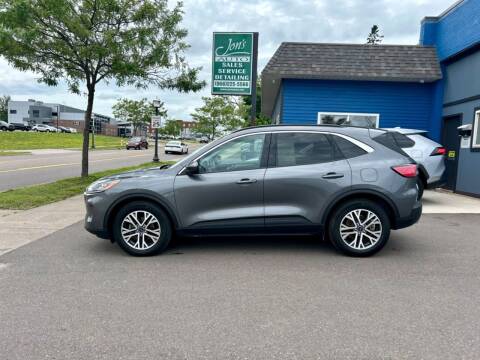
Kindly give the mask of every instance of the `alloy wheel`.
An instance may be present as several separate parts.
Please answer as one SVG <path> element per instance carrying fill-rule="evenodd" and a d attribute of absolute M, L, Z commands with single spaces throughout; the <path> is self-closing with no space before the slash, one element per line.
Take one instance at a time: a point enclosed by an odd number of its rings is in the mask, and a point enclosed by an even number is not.
<path fill-rule="evenodd" d="M 121 224 L 121 234 L 123 239 L 128 246 L 136 250 L 146 250 L 151 248 L 159 241 L 161 234 L 161 228 L 160 223 L 156 217 L 150 212 L 142 210 L 130 212 L 124 219 Z"/>
<path fill-rule="evenodd" d="M 381 239 L 382 233 L 382 224 L 378 216 L 372 211 L 365 209 L 355 209 L 346 214 L 340 222 L 340 234 L 343 241 L 347 246 L 355 250 L 366 250 L 372 247 Z"/>

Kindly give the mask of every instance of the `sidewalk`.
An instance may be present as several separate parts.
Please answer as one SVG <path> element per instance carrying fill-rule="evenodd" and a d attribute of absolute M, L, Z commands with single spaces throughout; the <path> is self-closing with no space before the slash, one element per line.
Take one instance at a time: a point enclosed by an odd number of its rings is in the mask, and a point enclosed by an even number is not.
<path fill-rule="evenodd" d="M 83 195 L 79 195 L 69 199 L 28 210 L 23 211 L 19 210 L 0 210 L 0 256 L 17 248 L 46 236 L 82 220 L 85 214 L 85 208 L 83 202 Z"/>

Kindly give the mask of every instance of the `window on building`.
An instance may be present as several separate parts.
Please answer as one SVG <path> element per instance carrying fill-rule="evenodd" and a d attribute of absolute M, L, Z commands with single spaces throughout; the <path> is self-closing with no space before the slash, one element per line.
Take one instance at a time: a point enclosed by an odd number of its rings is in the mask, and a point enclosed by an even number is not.
<path fill-rule="evenodd" d="M 297 133 L 291 132 L 293 133 L 282 133 L 276 134 L 276 167 L 282 167 L 304 165 L 330 162 L 334 161 L 334 149 L 328 138 L 325 134 L 303 133 L 299 132 Z"/>
<path fill-rule="evenodd" d="M 473 129 L 472 144 L 472 148 L 476 149 L 480 149 L 480 110 L 478 110 L 477 112 L 476 110 L 475 116 Z"/>
<path fill-rule="evenodd" d="M 37 118 L 41 115 L 40 114 L 39 110 L 32 110 L 32 117 Z"/>
<path fill-rule="evenodd" d="M 17 110 L 14 109 L 10 109 L 10 114 L 17 114 Z"/>
<path fill-rule="evenodd" d="M 379 125 L 379 114 L 355 113 L 347 113 L 325 112 L 319 112 L 318 115 L 318 124 L 327 125 L 338 125 L 355 126 L 359 126 L 373 128 L 377 128 Z"/>

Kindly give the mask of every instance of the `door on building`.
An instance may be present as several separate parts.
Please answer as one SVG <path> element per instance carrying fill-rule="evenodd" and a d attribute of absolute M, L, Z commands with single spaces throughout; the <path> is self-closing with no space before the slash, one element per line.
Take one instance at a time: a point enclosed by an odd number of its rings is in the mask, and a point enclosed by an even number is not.
<path fill-rule="evenodd" d="M 443 124 L 442 143 L 446 149 L 446 169 L 444 177 L 445 183 L 444 188 L 455 191 L 456 186 L 459 153 L 460 145 L 460 138 L 458 132 L 458 128 L 462 123 L 462 115 L 455 115 L 453 116 L 444 117 Z"/>

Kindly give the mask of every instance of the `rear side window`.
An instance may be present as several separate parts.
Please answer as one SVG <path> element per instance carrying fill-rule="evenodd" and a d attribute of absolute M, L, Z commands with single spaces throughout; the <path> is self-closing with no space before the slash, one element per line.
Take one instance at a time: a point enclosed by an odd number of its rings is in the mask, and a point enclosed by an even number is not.
<path fill-rule="evenodd" d="M 375 137 L 373 137 L 373 140 L 382 145 L 404 156 L 409 157 L 402 149 L 402 148 L 398 146 L 392 132 L 385 132 Z"/>
<path fill-rule="evenodd" d="M 350 141 L 342 137 L 333 135 L 332 138 L 335 142 L 344 158 L 348 159 L 351 158 L 357 157 L 363 155 L 367 153 L 368 152 L 356 145 Z"/>
<path fill-rule="evenodd" d="M 282 133 L 276 134 L 276 141 L 274 142 L 275 162 L 277 167 L 295 166 L 330 162 L 334 161 L 334 149 L 326 134 L 303 133 L 299 132 L 297 133 Z"/>
<path fill-rule="evenodd" d="M 398 132 L 391 132 L 392 135 L 398 146 L 402 148 L 410 148 L 414 146 L 416 142 L 407 136 Z"/>

